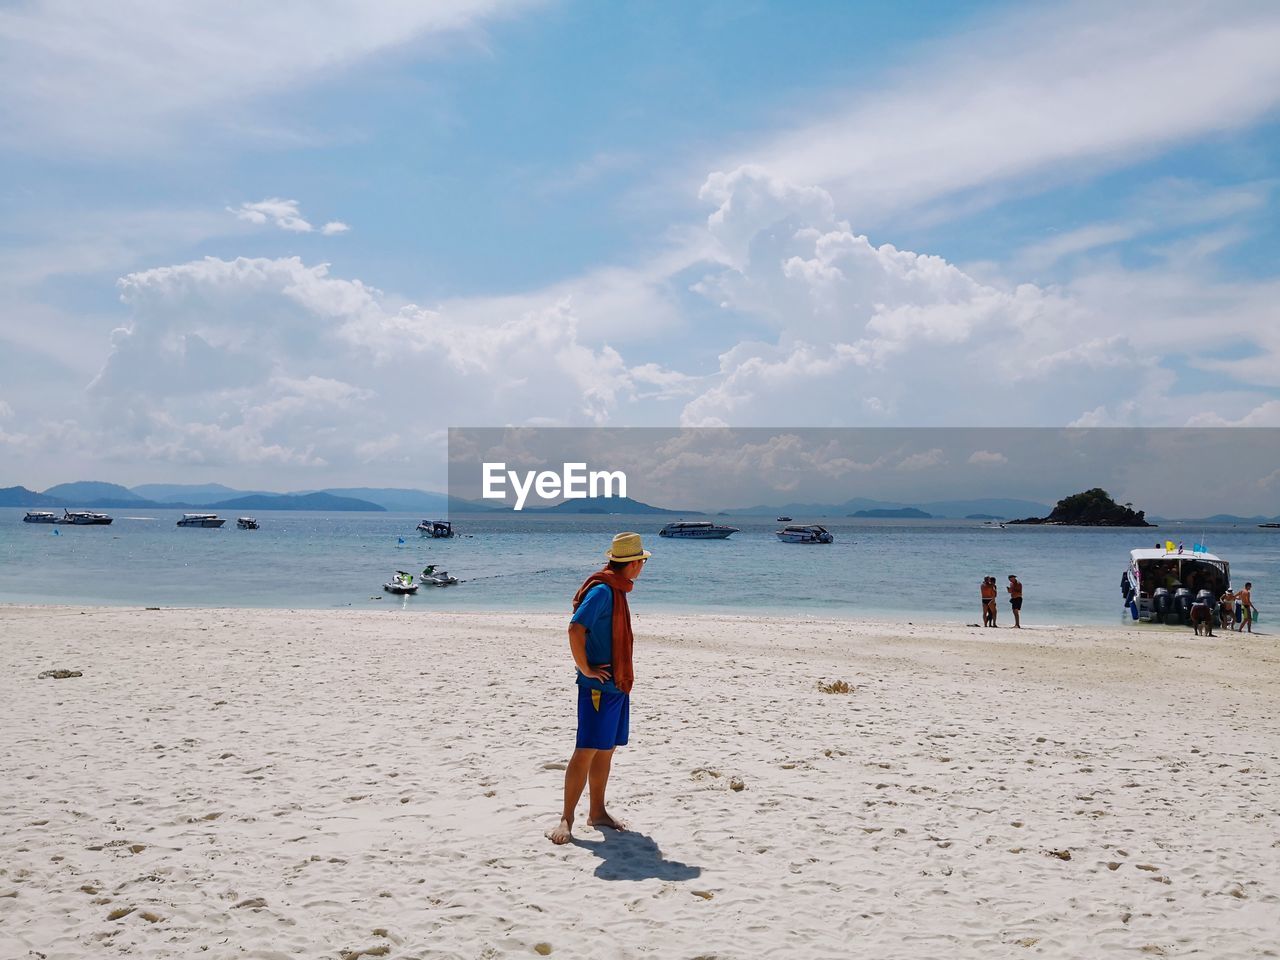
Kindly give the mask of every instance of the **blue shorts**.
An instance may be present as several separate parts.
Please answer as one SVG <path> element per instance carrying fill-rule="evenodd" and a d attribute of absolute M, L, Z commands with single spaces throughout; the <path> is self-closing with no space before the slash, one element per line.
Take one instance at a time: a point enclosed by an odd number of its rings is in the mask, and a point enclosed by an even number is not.
<path fill-rule="evenodd" d="M 579 685 L 578 709 L 577 748 L 608 750 L 627 744 L 629 733 L 629 695 L 619 692 L 596 690 Z"/>

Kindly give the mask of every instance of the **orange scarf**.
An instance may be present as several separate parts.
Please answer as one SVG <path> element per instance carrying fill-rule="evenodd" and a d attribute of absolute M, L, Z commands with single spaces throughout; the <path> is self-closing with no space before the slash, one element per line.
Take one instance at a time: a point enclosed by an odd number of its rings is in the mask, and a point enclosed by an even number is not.
<path fill-rule="evenodd" d="M 605 584 L 611 589 L 613 602 L 612 617 L 612 657 L 611 672 L 614 684 L 624 693 L 630 692 L 634 679 L 634 672 L 632 659 L 633 637 L 626 594 L 632 590 L 634 583 L 606 567 L 590 575 L 576 593 L 573 600 L 573 609 L 576 610 L 589 590 L 599 584 Z"/>

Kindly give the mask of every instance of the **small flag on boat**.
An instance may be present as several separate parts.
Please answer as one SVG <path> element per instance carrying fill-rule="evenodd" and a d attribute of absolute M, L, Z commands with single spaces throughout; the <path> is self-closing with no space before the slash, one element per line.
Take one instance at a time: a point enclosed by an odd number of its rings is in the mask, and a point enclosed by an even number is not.
<path fill-rule="evenodd" d="M 1179 541 L 1177 548 L 1177 553 L 1181 555 L 1184 551 L 1183 542 Z"/>
<path fill-rule="evenodd" d="M 1194 543 L 1192 549 L 1194 553 L 1203 553 L 1208 552 L 1206 547 L 1200 543 Z"/>
<path fill-rule="evenodd" d="M 1165 549 L 1167 553 L 1171 553 L 1175 551 L 1175 544 L 1171 541 L 1166 540 L 1165 545 Z"/>

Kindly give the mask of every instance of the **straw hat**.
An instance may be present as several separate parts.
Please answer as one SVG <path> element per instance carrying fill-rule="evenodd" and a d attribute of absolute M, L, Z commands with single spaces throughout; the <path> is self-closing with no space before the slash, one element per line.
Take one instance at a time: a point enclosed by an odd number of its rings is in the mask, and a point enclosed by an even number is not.
<path fill-rule="evenodd" d="M 638 533 L 630 532 L 623 532 L 615 535 L 612 541 L 611 548 L 605 555 L 607 560 L 624 563 L 649 558 L 651 553 L 643 549 L 641 537 Z"/>

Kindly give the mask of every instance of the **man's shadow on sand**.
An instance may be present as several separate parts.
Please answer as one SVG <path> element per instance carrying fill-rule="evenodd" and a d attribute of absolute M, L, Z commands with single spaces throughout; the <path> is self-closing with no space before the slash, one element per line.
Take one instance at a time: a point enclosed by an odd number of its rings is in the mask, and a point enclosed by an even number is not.
<path fill-rule="evenodd" d="M 600 830 L 602 840 L 590 841 L 575 837 L 572 841 L 574 845 L 589 850 L 603 860 L 593 873 L 597 878 L 605 880 L 633 880 L 656 879 L 667 881 L 685 881 L 700 877 L 701 868 L 665 859 L 655 841 L 647 835 L 632 830 L 620 831 L 604 827 Z"/>

